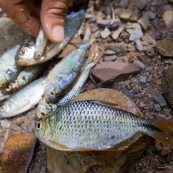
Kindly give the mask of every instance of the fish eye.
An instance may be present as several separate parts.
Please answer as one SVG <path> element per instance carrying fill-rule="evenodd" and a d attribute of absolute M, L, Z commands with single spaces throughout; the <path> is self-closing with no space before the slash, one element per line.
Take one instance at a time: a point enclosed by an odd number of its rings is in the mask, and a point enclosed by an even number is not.
<path fill-rule="evenodd" d="M 45 118 L 47 115 L 45 112 L 41 112 L 41 118 Z"/>
<path fill-rule="evenodd" d="M 37 124 L 37 130 L 40 130 L 42 126 L 42 122 L 40 120 Z"/>

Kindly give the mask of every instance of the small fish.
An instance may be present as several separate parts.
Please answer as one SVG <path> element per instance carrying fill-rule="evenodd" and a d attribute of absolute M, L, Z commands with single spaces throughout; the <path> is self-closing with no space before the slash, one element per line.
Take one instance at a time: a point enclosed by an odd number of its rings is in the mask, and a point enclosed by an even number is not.
<path fill-rule="evenodd" d="M 111 149 L 117 145 L 124 142 L 138 133 L 144 133 L 158 140 L 173 149 L 173 138 L 169 134 L 173 129 L 173 121 L 164 120 L 156 121 L 149 121 L 138 117 L 133 114 L 116 108 L 110 107 L 106 105 L 96 103 L 89 101 L 81 101 L 77 102 L 71 103 L 65 106 L 57 107 L 56 111 L 53 112 L 48 116 L 40 121 L 37 125 L 34 132 L 37 137 L 45 144 L 57 150 L 74 151 L 102 150 Z"/>
<path fill-rule="evenodd" d="M 81 74 L 77 80 L 75 84 L 71 90 L 61 99 L 54 104 L 49 104 L 44 101 L 40 102 L 37 107 L 37 117 L 40 118 L 45 118 L 51 112 L 57 108 L 57 106 L 62 106 L 66 104 L 67 104 L 73 100 L 74 100 L 75 97 L 80 94 L 83 87 L 89 75 L 91 69 L 96 63 L 100 58 L 102 56 L 103 52 L 103 51 L 98 49 L 100 48 L 95 44 L 94 43 L 91 47 L 87 61 Z"/>
<path fill-rule="evenodd" d="M 19 114 L 24 112 L 27 111 L 35 106 L 40 101 L 42 96 L 44 92 L 44 89 L 46 77 L 39 78 L 41 79 L 36 80 L 22 89 L 10 96 L 3 104 L 0 108 L 0 119 L 3 118 L 12 117 Z"/>
<path fill-rule="evenodd" d="M 16 57 L 16 61 L 18 65 L 22 66 L 26 66 L 31 65 L 40 64 L 47 61 L 51 59 L 61 51 L 67 44 L 72 38 L 75 34 L 80 26 L 85 16 L 85 12 L 84 10 L 80 10 L 80 11 L 76 13 L 72 13 L 68 15 L 67 15 L 65 23 L 65 37 L 63 42 L 57 44 L 50 42 L 49 41 L 45 50 L 42 55 L 38 58 L 38 56 L 35 59 L 34 53 L 36 49 L 36 55 L 40 55 L 39 54 L 39 47 L 42 47 L 42 43 L 41 45 L 38 44 L 42 42 L 37 41 L 38 43 L 35 49 L 35 40 L 33 44 L 29 45 L 29 47 L 25 46 L 26 44 L 22 47 L 20 51 L 18 56 Z M 31 52 L 30 54 L 28 53 Z M 32 43 L 32 40 L 31 41 Z"/>
<path fill-rule="evenodd" d="M 55 102 L 65 89 L 71 85 L 74 80 L 77 76 L 80 71 L 80 70 L 85 58 L 87 49 L 89 45 L 88 43 L 83 43 L 78 49 L 74 51 L 65 58 L 59 63 L 50 71 L 46 81 L 44 96 L 45 100 L 47 103 L 51 103 Z"/>
<path fill-rule="evenodd" d="M 15 80 L 13 80 L 15 81 L 11 83 L 3 90 L 5 90 L 4 93 L 10 93 L 15 92 L 20 89 L 22 88 L 33 81 L 34 80 L 35 80 L 37 76 L 41 73 L 41 71 L 45 68 L 46 64 L 37 64 L 39 65 L 29 66 L 25 67 L 19 74 Z"/>
<path fill-rule="evenodd" d="M 15 55 L 16 55 L 18 50 L 20 46 L 18 45 L 16 45 L 16 46 L 8 50 L 1 56 L 0 61 L 0 88 L 2 88 L 14 79 L 14 77 L 18 75 L 21 69 L 21 68 L 16 65 L 15 59 Z"/>

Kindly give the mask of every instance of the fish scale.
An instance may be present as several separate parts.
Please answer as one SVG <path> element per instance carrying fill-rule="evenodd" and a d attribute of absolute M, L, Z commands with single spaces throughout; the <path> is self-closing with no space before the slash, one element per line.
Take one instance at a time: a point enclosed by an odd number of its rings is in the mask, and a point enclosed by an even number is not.
<path fill-rule="evenodd" d="M 131 137 L 140 131 L 140 132 L 149 133 L 149 130 L 153 129 L 153 132 L 157 132 L 158 128 L 154 127 L 149 121 L 137 117 L 131 113 L 125 111 L 110 107 L 100 104 L 94 103 L 90 101 L 82 101 L 76 102 L 58 108 L 46 118 L 41 121 L 41 128 L 35 130 L 36 136 L 44 143 L 56 149 L 61 149 L 57 148 L 57 144 L 61 146 L 65 146 L 69 149 L 74 150 L 82 148 L 92 148 L 100 150 L 110 148 Z"/>

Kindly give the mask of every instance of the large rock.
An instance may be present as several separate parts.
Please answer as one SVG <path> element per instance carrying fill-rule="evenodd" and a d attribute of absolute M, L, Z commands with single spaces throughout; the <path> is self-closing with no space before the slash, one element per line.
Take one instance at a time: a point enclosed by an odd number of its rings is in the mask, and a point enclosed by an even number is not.
<path fill-rule="evenodd" d="M 12 20 L 10 18 L 4 17 L 5 18 L 0 18 L 0 41 L 1 39 L 0 44 L 0 53 L 1 55 L 3 51 L 23 42 L 24 36 L 24 34 L 20 28 L 14 24 Z"/>
<path fill-rule="evenodd" d="M 173 109 L 173 65 L 171 66 L 166 70 L 165 71 L 163 75 L 162 83 L 162 87 L 163 93 L 165 96 L 167 100 Z"/>
<path fill-rule="evenodd" d="M 158 42 L 155 46 L 156 49 L 158 53 L 162 56 L 169 57 L 173 57 L 173 45 L 172 47 L 173 43 L 173 40 L 168 38 L 164 39 Z"/>
<path fill-rule="evenodd" d="M 135 74 L 139 72 L 139 68 L 133 64 L 123 63 L 125 62 L 114 61 L 116 62 L 103 62 L 97 65 L 93 68 L 91 72 L 93 76 L 100 80 L 103 83 L 108 83 L 112 82 L 119 77 L 125 77 L 130 75 Z"/>
<path fill-rule="evenodd" d="M 0 173 L 20 173 L 24 172 L 26 162 L 28 159 L 29 155 L 32 145 L 34 138 L 35 138 L 34 135 L 12 133 L 6 144 L 6 146 L 3 152 L 0 156 Z"/>
<path fill-rule="evenodd" d="M 117 146 L 109 151 L 96 151 L 74 152 L 76 151 L 71 152 L 57 151 L 51 148 L 47 147 L 47 158 L 48 168 L 51 173 L 109 173 L 122 173 L 128 172 L 128 168 L 129 168 L 131 164 L 138 160 L 142 155 L 145 149 L 148 144 L 149 140 L 148 136 L 138 134 L 131 138 L 124 143 Z M 79 95 L 74 101 L 87 100 L 101 100 L 106 102 L 110 101 L 114 107 L 128 111 L 140 116 L 142 114 L 139 110 L 135 105 L 128 97 L 121 93 L 117 91 L 109 89 L 102 88 L 88 91 Z"/>

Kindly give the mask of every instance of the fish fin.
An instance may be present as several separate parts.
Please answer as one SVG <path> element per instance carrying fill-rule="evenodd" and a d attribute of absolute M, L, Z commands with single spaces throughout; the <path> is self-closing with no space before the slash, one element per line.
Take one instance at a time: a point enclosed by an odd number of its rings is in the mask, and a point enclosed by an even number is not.
<path fill-rule="evenodd" d="M 49 139 L 50 144 L 51 142 L 52 147 L 53 147 L 58 150 L 69 151 L 73 150 L 63 145 L 53 142 L 55 141 L 50 141 Z"/>
<path fill-rule="evenodd" d="M 148 135 L 154 138 L 172 149 L 173 149 L 173 121 L 171 120 L 164 120 L 160 119 L 162 120 L 158 120 L 150 121 L 151 125 L 152 123 L 153 128 L 150 129 L 150 131 L 146 132 Z"/>
<path fill-rule="evenodd" d="M 100 104 L 113 107 L 117 106 L 118 104 L 114 102 L 107 100 L 88 100 L 94 103 Z"/>

